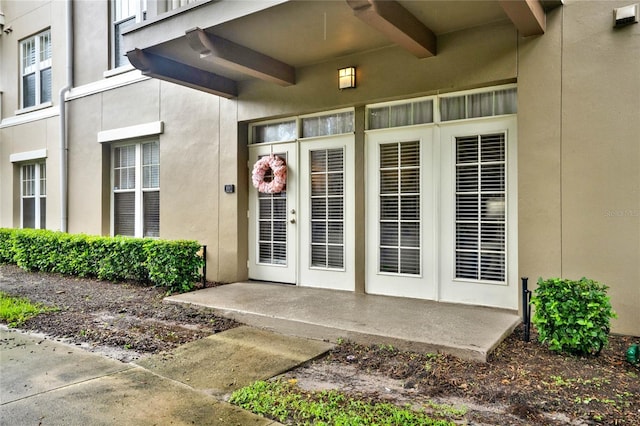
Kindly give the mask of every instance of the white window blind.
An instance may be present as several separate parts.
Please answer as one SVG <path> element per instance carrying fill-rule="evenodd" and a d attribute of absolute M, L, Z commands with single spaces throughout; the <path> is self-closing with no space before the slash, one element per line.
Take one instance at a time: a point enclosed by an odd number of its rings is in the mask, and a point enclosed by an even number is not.
<path fill-rule="evenodd" d="M 278 193 L 270 194 L 258 192 L 258 261 L 263 264 L 280 265 L 287 265 L 287 196 L 286 189 Z M 272 173 L 270 169 L 265 175 L 265 180 L 269 182 L 272 178 Z M 286 153 L 279 153 L 274 155 L 286 160 Z"/>
<path fill-rule="evenodd" d="M 297 125 L 295 120 L 282 122 L 262 124 L 252 127 L 252 142 L 255 143 L 278 142 L 295 140 L 297 137 Z"/>
<path fill-rule="evenodd" d="M 113 164 L 113 201 L 114 235 L 120 235 L 140 237 L 159 237 L 160 219 L 160 184 L 159 145 L 158 141 L 114 147 L 112 152 Z"/>
<path fill-rule="evenodd" d="M 337 269 L 343 269 L 345 257 L 344 232 L 344 216 L 345 210 L 344 205 L 345 187 L 344 148 L 334 149 L 314 150 L 310 152 L 311 169 L 310 173 L 311 193 L 311 266 L 316 268 Z"/>
<path fill-rule="evenodd" d="M 23 41 L 20 43 L 21 65 L 22 103 L 21 101 L 22 108 L 30 107 L 51 101 L 52 86 L 51 75 L 52 52 L 51 45 L 51 34 L 49 29 L 39 34 Z"/>
<path fill-rule="evenodd" d="M 46 163 L 37 163 L 35 164 L 26 164 L 21 167 L 21 213 L 22 227 L 27 228 L 46 229 Z"/>
<path fill-rule="evenodd" d="M 506 253 L 505 248 L 506 228 L 505 209 L 506 167 L 505 134 L 476 135 L 456 138 L 456 278 L 504 282 L 505 278 Z"/>
<path fill-rule="evenodd" d="M 142 173 L 143 177 L 142 181 L 143 207 L 143 237 L 159 237 L 160 216 L 159 218 L 160 209 L 159 182 L 160 178 L 159 151 L 159 143 L 156 141 L 142 144 Z"/>
<path fill-rule="evenodd" d="M 389 143 L 379 145 L 380 166 L 379 173 L 380 186 L 379 191 L 379 272 L 416 275 L 421 274 L 421 246 L 420 223 L 421 214 L 420 209 L 421 198 L 420 189 L 420 145 L 418 140 L 409 142 Z"/>
<path fill-rule="evenodd" d="M 399 104 L 395 104 L 387 106 L 373 107 L 368 109 L 368 129 L 372 130 L 430 123 L 434 122 L 433 111 L 433 99 L 428 99 Z"/>
<path fill-rule="evenodd" d="M 306 138 L 311 137 L 334 135 L 348 133 L 352 133 L 354 130 L 354 111 L 345 111 L 347 112 L 334 113 L 325 115 L 308 117 L 302 118 L 302 137 Z"/>
<path fill-rule="evenodd" d="M 457 96 L 444 97 L 440 98 L 440 112 L 441 120 L 445 121 L 510 114 L 517 113 L 517 92 L 515 88 L 506 89 L 479 93 L 475 93 Z"/>

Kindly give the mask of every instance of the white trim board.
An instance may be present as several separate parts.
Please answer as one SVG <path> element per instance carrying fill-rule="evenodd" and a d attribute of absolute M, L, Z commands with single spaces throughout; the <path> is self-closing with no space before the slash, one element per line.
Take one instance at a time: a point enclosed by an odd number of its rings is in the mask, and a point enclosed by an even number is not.
<path fill-rule="evenodd" d="M 47 157 L 47 149 L 41 149 L 37 150 L 15 153 L 10 155 L 10 162 L 15 163 L 28 161 L 45 158 Z"/>
<path fill-rule="evenodd" d="M 117 141 L 134 138 L 163 134 L 163 122 L 161 121 L 154 122 L 114 129 L 101 131 L 97 135 L 97 139 L 98 143 L 105 143 Z"/>

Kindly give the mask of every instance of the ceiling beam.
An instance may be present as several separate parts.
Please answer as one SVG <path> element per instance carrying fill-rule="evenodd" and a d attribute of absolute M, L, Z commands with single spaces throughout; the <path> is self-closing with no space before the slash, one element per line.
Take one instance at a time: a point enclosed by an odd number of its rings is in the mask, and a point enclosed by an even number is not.
<path fill-rule="evenodd" d="M 292 66 L 266 55 L 212 34 L 206 32 L 199 27 L 186 31 L 186 38 L 192 49 L 199 53 L 202 59 L 208 60 L 233 72 L 238 72 L 266 81 L 276 83 L 282 86 L 295 85 L 295 70 Z"/>
<path fill-rule="evenodd" d="M 155 54 L 145 52 L 139 49 L 135 49 L 127 52 L 127 56 L 131 64 L 142 72 L 142 74 L 162 80 L 171 82 L 198 90 L 217 95 L 226 98 L 232 98 L 237 97 L 238 93 L 236 82 L 228 78 L 171 60 Z"/>
<path fill-rule="evenodd" d="M 435 56 L 437 48 L 437 39 L 434 33 L 405 8 L 395 0 L 346 0 L 347 4 L 352 8 L 355 16 L 382 33 L 393 42 L 420 58 Z"/>
<path fill-rule="evenodd" d="M 499 0 L 500 5 L 518 30 L 523 36 L 542 35 L 546 29 L 546 16 L 543 6 L 539 0 Z"/>

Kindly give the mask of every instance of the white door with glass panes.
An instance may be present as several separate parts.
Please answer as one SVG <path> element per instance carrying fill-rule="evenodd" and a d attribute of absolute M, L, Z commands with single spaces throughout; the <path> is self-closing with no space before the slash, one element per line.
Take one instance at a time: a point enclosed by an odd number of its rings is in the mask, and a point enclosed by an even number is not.
<path fill-rule="evenodd" d="M 366 142 L 367 168 L 366 194 L 367 220 L 366 291 L 373 294 L 430 299 L 436 299 L 437 275 L 436 253 L 437 249 L 436 228 L 438 165 L 439 154 L 433 140 L 433 125 L 413 127 L 409 129 L 387 129 L 368 132 Z"/>
<path fill-rule="evenodd" d="M 355 220 L 354 202 L 355 198 L 354 183 L 354 135 L 338 135 L 300 141 L 299 185 L 300 197 L 299 207 L 300 243 L 299 257 L 300 265 L 300 285 L 341 290 L 354 290 L 354 248 L 355 229 L 353 225 Z"/>
<path fill-rule="evenodd" d="M 273 154 L 282 157 L 286 164 L 287 173 L 285 190 L 277 194 L 261 193 L 251 184 L 249 194 L 249 278 L 259 280 L 330 289 L 355 290 L 355 260 L 354 248 L 355 228 L 354 143 L 354 113 L 353 108 L 293 118 L 289 120 L 260 123 L 250 127 L 252 142 L 249 146 L 250 168 L 263 156 Z"/>
<path fill-rule="evenodd" d="M 251 183 L 249 190 L 249 278 L 260 280 L 295 284 L 297 280 L 297 241 L 298 237 L 297 200 L 297 142 L 287 142 L 283 143 L 269 143 L 249 145 L 249 152 L 250 163 L 251 167 L 261 158 L 272 154 L 284 160 L 287 169 L 286 184 L 284 190 L 278 193 L 260 193 Z M 271 180 L 271 172 L 266 172 L 265 180 Z"/>
<path fill-rule="evenodd" d="M 442 125 L 441 130 L 442 198 L 441 231 L 441 276 L 440 299 L 444 301 L 518 309 L 517 244 L 517 222 L 516 117 L 502 117 L 460 124 Z"/>

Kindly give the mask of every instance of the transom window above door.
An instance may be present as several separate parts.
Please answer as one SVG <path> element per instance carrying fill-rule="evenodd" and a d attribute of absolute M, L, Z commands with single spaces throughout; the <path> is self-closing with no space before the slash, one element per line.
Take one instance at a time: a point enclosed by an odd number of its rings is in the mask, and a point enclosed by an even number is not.
<path fill-rule="evenodd" d="M 353 133 L 355 126 L 355 117 L 353 108 L 340 110 L 290 118 L 284 120 L 272 121 L 254 124 L 250 126 L 251 144 L 293 141 L 300 138 L 305 138 L 329 136 Z"/>
<path fill-rule="evenodd" d="M 511 84 L 502 86 L 413 99 L 368 105 L 366 109 L 367 130 L 373 130 L 412 126 L 461 120 L 514 114 L 517 113 L 517 87 Z"/>

